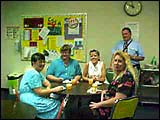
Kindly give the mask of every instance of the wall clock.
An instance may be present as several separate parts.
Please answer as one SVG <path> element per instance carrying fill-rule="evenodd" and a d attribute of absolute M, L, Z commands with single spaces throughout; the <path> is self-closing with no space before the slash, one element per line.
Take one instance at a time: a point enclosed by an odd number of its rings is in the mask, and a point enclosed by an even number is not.
<path fill-rule="evenodd" d="M 127 15 L 132 16 L 136 16 L 140 14 L 142 10 L 142 3 L 139 1 L 126 1 L 124 5 L 124 10 Z"/>

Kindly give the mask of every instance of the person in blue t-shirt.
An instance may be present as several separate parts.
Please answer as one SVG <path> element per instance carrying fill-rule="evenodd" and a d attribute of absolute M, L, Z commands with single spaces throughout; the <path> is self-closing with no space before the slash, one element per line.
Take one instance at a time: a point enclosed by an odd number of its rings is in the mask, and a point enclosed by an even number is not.
<path fill-rule="evenodd" d="M 61 57 L 57 59 L 52 61 L 47 70 L 46 75 L 47 79 L 51 81 L 59 82 L 63 82 L 63 80 L 68 80 L 75 79 L 77 83 L 81 78 L 81 74 L 82 75 L 80 66 L 77 60 L 73 59 L 70 57 L 71 53 L 71 49 L 70 45 L 66 44 L 64 44 L 60 49 Z"/>
<path fill-rule="evenodd" d="M 70 45 L 66 44 L 64 44 L 60 49 L 61 57 L 57 59 L 52 61 L 50 65 L 47 70 L 46 75 L 48 80 L 56 82 L 63 82 L 64 80 L 68 80 L 75 79 L 75 83 L 76 82 L 78 83 L 81 78 L 82 74 L 80 66 L 77 60 L 73 59 L 70 57 L 71 53 L 71 49 Z M 67 119 L 72 117 L 69 116 L 75 116 L 77 111 L 76 106 L 78 103 L 79 98 L 76 96 L 69 96 L 69 97 L 68 101 L 64 110 L 64 115 L 63 117 L 67 118 Z"/>
<path fill-rule="evenodd" d="M 128 27 L 124 27 L 122 30 L 122 34 L 123 40 L 120 40 L 112 49 L 112 53 L 113 55 L 116 50 L 120 50 L 124 52 L 127 52 L 129 54 L 133 67 L 137 68 L 139 71 L 140 67 L 140 61 L 143 61 L 145 59 L 144 52 L 139 42 L 135 40 L 133 40 L 131 36 L 132 36 L 132 33 L 130 28 Z"/>
<path fill-rule="evenodd" d="M 58 86 L 53 88 L 51 87 L 51 83 L 45 78 L 41 72 L 43 69 L 45 65 L 45 57 L 43 54 L 39 53 L 36 53 L 31 56 L 31 62 L 32 68 L 28 70 L 26 70 L 21 81 L 20 80 L 19 93 L 19 97 L 21 102 L 28 104 L 32 106 L 36 109 L 36 118 L 41 119 L 56 119 L 57 117 L 58 112 L 60 108 L 60 101 L 55 99 L 47 98 L 45 97 L 49 96 L 49 94 L 54 92 L 55 93 L 60 91 L 63 90 L 63 86 Z"/>

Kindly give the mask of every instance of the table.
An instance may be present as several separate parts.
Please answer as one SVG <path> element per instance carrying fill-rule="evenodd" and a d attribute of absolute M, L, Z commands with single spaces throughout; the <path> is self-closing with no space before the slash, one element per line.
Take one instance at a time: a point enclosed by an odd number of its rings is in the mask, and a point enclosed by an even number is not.
<path fill-rule="evenodd" d="M 85 81 L 83 81 L 76 84 L 77 85 L 72 85 L 72 90 L 64 90 L 60 92 L 57 93 L 63 95 L 64 95 L 68 94 L 74 96 L 90 96 L 99 94 L 101 93 L 97 93 L 93 94 L 87 93 L 87 91 L 90 87 L 91 89 L 91 85 L 87 84 L 89 83 Z M 62 86 L 66 87 L 66 85 L 67 84 L 63 83 L 54 82 L 50 84 L 52 84 L 52 87 L 59 86 L 60 85 L 64 85 Z M 103 84 L 98 86 L 98 89 L 103 90 L 107 89 L 108 85 L 108 84 L 103 83 Z"/>
<path fill-rule="evenodd" d="M 35 119 L 36 109 L 33 107 L 27 104 L 23 103 L 19 101 L 11 100 L 2 100 L 1 98 L 1 119 Z"/>
<path fill-rule="evenodd" d="M 56 93 L 62 95 L 63 95 L 63 96 L 67 94 L 69 94 L 69 98 L 64 111 L 65 115 L 65 118 L 68 119 L 84 119 L 88 117 L 88 118 L 92 118 L 93 116 L 92 117 L 92 112 L 88 107 L 88 106 L 91 100 L 92 101 L 98 101 L 96 102 L 100 101 L 101 94 L 100 93 L 100 92 L 93 94 L 87 93 L 87 91 L 90 87 L 91 89 L 91 85 L 87 84 L 89 83 L 85 81 L 82 81 L 75 85 L 72 85 L 72 89 L 70 90 L 66 90 Z M 103 90 L 107 89 L 108 85 L 108 84 L 103 83 L 103 84 L 98 86 L 98 89 Z M 61 85 L 66 86 L 66 84 L 60 83 L 58 83 L 54 82 L 53 84 L 52 82 L 52 87 L 58 86 Z"/>

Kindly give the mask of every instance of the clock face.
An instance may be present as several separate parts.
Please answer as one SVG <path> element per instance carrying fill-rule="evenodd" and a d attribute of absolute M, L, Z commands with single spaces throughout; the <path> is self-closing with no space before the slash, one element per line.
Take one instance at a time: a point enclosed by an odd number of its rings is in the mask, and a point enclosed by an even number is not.
<path fill-rule="evenodd" d="M 139 14 L 142 10 L 142 3 L 139 1 L 127 1 L 126 3 L 125 1 L 124 7 L 124 11 L 125 11 L 127 15 L 131 16 L 135 16 Z"/>

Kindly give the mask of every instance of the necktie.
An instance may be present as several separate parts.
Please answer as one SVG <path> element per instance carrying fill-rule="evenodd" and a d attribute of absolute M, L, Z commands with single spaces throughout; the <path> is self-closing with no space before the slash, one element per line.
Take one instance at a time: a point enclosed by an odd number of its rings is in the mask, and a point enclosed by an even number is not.
<path fill-rule="evenodd" d="M 127 52 L 128 50 L 127 51 L 128 46 L 127 48 L 128 45 L 127 42 L 124 42 L 123 48 L 123 52 Z"/>

